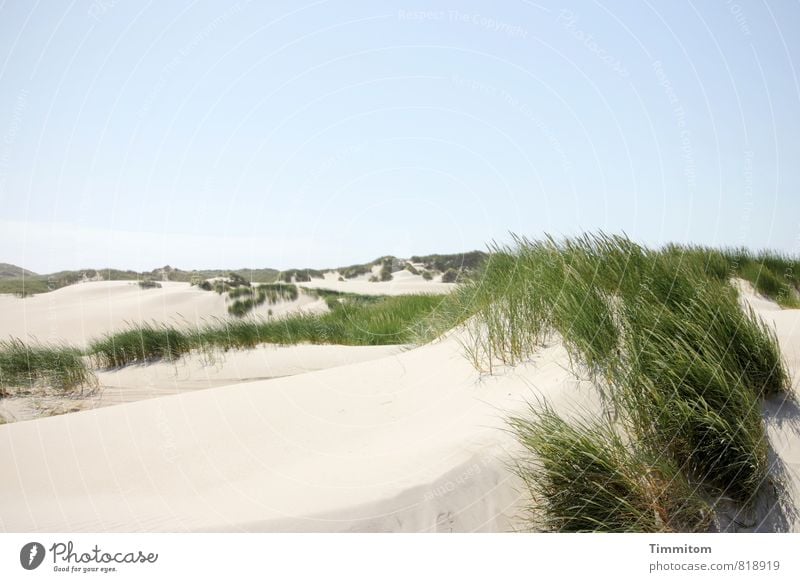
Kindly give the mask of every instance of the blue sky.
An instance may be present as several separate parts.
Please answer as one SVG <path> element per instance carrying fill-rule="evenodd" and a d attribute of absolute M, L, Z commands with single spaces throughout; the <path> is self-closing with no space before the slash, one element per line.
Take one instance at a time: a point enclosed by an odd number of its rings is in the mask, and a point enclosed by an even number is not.
<path fill-rule="evenodd" d="M 366 261 L 383 254 L 408 255 L 484 248 L 487 242 L 508 240 L 508 233 L 569 235 L 589 230 L 623 232 L 651 246 L 670 241 L 774 248 L 800 253 L 800 83 L 798 79 L 800 4 L 796 2 L 473 2 L 135 2 L 127 0 L 3 2 L 0 15 L 0 259 L 41 272 L 96 266 L 142 269 L 167 264 L 184 268 L 334 266 Z"/>

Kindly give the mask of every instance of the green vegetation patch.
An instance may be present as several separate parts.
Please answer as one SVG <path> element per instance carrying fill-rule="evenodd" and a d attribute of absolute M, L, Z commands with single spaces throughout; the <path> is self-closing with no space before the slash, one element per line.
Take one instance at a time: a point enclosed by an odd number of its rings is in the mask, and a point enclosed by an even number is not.
<path fill-rule="evenodd" d="M 162 287 L 161 283 L 148 279 L 138 280 L 138 284 L 140 288 L 145 289 L 161 288 Z"/>
<path fill-rule="evenodd" d="M 297 300 L 299 293 L 298 289 L 294 284 L 276 283 L 271 284 L 262 284 L 255 287 L 239 287 L 228 292 L 229 297 L 236 300 L 228 307 L 228 312 L 232 315 L 239 317 L 243 317 L 257 307 L 266 303 L 273 305 L 280 301 L 293 301 Z"/>
<path fill-rule="evenodd" d="M 331 311 L 324 314 L 298 314 L 278 320 L 247 319 L 228 321 L 214 321 L 193 331 L 183 331 L 163 325 L 138 325 L 119 333 L 109 334 L 90 343 L 89 352 L 99 367 L 115 367 L 161 359 L 173 360 L 195 349 L 208 352 L 250 348 L 266 343 L 289 345 L 301 343 L 350 345 L 391 345 L 411 343 L 419 336 L 419 330 L 443 302 L 443 297 L 430 295 L 366 298 L 346 294 L 339 297 L 329 296 L 335 303 Z"/>
<path fill-rule="evenodd" d="M 133 325 L 125 331 L 107 334 L 102 337 L 91 342 L 88 351 L 97 365 L 101 367 L 112 368 L 124 366 L 135 363 L 143 363 L 158 359 L 175 360 L 191 350 L 195 345 L 194 333 L 182 331 L 166 325 L 152 324 L 145 324 Z"/>
<path fill-rule="evenodd" d="M 27 344 L 18 339 L 0 341 L 0 394 L 8 389 L 28 390 L 43 387 L 50 387 L 67 392 L 97 385 L 96 378 L 83 359 L 80 350 L 63 345 Z"/>
<path fill-rule="evenodd" d="M 531 514 L 532 528 L 540 531 L 573 532 L 707 532 L 711 524 L 712 511 L 706 502 L 682 474 L 677 465 L 666 457 L 655 455 L 649 450 L 632 447 L 608 424 L 588 424 L 578 421 L 567 422 L 546 406 L 532 409 L 529 416 L 511 418 L 510 424 L 519 441 L 529 454 L 516 467 L 516 471 L 526 485 L 537 510 Z"/>

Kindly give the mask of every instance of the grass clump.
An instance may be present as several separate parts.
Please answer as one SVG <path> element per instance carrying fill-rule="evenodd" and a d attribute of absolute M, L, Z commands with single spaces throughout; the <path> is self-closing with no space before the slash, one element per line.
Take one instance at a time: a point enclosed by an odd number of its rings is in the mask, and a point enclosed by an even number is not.
<path fill-rule="evenodd" d="M 674 464 L 667 459 L 630 446 L 609 425 L 566 422 L 546 406 L 532 409 L 529 416 L 512 418 L 510 424 L 519 441 L 531 455 L 516 468 L 539 511 L 532 516 L 534 528 L 543 531 L 566 532 L 701 532 L 709 530 L 711 510 Z"/>
<path fill-rule="evenodd" d="M 97 365 L 101 367 L 112 368 L 161 359 L 176 360 L 189 351 L 195 346 L 192 334 L 161 324 L 152 324 L 146 323 L 133 326 L 124 331 L 106 335 L 91 342 L 88 350 Z"/>
<path fill-rule="evenodd" d="M 639 306 L 641 313 L 634 316 L 628 331 L 626 353 L 633 356 L 627 369 L 613 383 L 613 391 L 633 433 L 655 450 L 664 451 L 695 480 L 705 484 L 719 495 L 724 495 L 743 503 L 750 502 L 767 476 L 767 447 L 765 429 L 761 414 L 759 395 L 736 367 L 724 342 L 704 329 L 702 321 L 693 322 L 673 312 L 655 313 L 648 308 Z"/>
<path fill-rule="evenodd" d="M 445 271 L 442 275 L 441 281 L 444 283 L 454 283 L 458 281 L 459 277 L 459 271 L 455 269 L 451 268 Z"/>
<path fill-rule="evenodd" d="M 393 265 L 391 259 L 386 259 L 383 263 L 381 267 L 379 277 L 380 281 L 384 282 L 389 281 L 393 279 L 393 275 L 392 271 Z"/>
<path fill-rule="evenodd" d="M 160 283 L 149 279 L 143 279 L 138 281 L 139 288 L 146 289 L 161 288 L 162 286 Z"/>
<path fill-rule="evenodd" d="M 279 273 L 277 278 L 279 282 L 289 283 L 300 282 L 310 282 L 312 278 L 323 279 L 325 274 L 321 271 L 312 269 L 290 269 Z"/>
<path fill-rule="evenodd" d="M 228 292 L 228 297 L 236 300 L 227 308 L 229 313 L 237 317 L 243 317 L 257 307 L 267 303 L 273 305 L 280 301 L 295 301 L 299 296 L 298 288 L 294 284 L 276 283 L 271 284 L 262 284 L 255 287 L 246 286 L 233 289 Z"/>
<path fill-rule="evenodd" d="M 85 362 L 80 351 L 76 348 L 62 345 L 55 346 L 36 343 L 28 344 L 17 338 L 0 342 L 0 393 L 9 388 L 22 389 L 32 389 L 42 387 L 50 387 L 63 391 L 72 391 L 85 387 L 95 386 L 96 378 Z"/>
<path fill-rule="evenodd" d="M 352 266 L 339 268 L 338 270 L 342 276 L 346 279 L 351 279 L 371 272 L 372 264 L 365 264 L 361 265 L 354 265 Z"/>

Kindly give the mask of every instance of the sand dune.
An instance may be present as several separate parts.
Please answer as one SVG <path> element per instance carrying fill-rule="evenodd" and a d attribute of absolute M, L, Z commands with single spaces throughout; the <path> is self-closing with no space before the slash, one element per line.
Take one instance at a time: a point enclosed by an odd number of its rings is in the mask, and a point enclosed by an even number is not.
<path fill-rule="evenodd" d="M 528 363 L 481 378 L 465 358 L 456 332 L 439 342 L 375 359 L 287 377 L 218 387 L 0 427 L 0 464 L 8 469 L 0 475 L 0 530 L 19 531 L 507 531 L 520 527 L 521 486 L 506 465 L 516 444 L 503 427 L 507 413 L 524 409 L 531 398 L 544 395 L 560 413 L 598 413 L 600 404 L 594 388 L 573 378 L 564 349 L 557 344 L 540 351 Z M 788 404 L 770 401 L 765 408 L 771 442 L 787 473 L 792 506 L 800 502 L 800 451 L 796 416 Z M 767 320 L 773 322 L 796 379 L 800 346 L 800 311 L 783 311 L 753 295 L 749 299 Z M 789 516 L 784 528 L 800 532 L 798 517 Z"/>
<path fill-rule="evenodd" d="M 228 317 L 226 297 L 213 292 L 208 292 L 181 282 L 161 282 L 162 288 L 141 289 L 134 281 L 103 281 L 71 285 L 52 292 L 22 299 L 9 295 L 0 295 L 0 335 L 57 342 L 65 341 L 75 345 L 84 345 L 92 339 L 108 332 L 118 331 L 135 322 L 158 322 L 190 327 L 211 319 Z M 295 310 L 326 310 L 323 302 L 302 294 L 296 302 L 283 303 L 259 308 L 257 312 L 266 315 L 269 308 L 276 317 Z"/>

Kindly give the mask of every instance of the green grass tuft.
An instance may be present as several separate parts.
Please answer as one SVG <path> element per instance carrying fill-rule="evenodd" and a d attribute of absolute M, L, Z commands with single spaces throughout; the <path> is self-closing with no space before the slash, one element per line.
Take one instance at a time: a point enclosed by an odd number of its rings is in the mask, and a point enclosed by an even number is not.
<path fill-rule="evenodd" d="M 62 345 L 26 344 L 20 339 L 0 340 L 0 393 L 13 389 L 29 390 L 42 387 L 50 387 L 67 392 L 96 385 L 96 378 L 83 359 L 80 350 Z"/>
<path fill-rule="evenodd" d="M 192 349 L 194 345 L 192 333 L 172 328 L 166 325 L 144 323 L 130 326 L 126 331 L 108 334 L 91 342 L 88 350 L 97 365 L 106 368 L 113 368 L 160 359 L 176 360 Z"/>
<path fill-rule="evenodd" d="M 543 531 L 566 532 L 707 532 L 711 524 L 711 510 L 686 479 L 675 464 L 667 459 L 630 446 L 608 425 L 591 425 L 573 421 L 568 423 L 546 406 L 532 409 L 529 416 L 511 418 L 510 424 L 518 439 L 530 455 L 515 468 L 526 485 L 537 510 L 532 517 L 534 528 Z"/>

